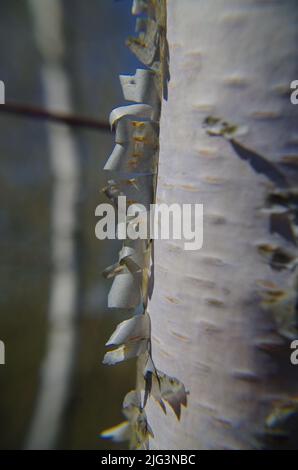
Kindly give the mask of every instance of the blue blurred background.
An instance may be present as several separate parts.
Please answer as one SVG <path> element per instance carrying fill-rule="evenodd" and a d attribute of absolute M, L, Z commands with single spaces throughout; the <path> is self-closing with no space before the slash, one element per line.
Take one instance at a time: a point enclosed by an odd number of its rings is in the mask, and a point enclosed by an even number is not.
<path fill-rule="evenodd" d="M 109 282 L 103 279 L 101 271 L 115 260 L 119 246 L 113 241 L 98 241 L 95 237 L 95 207 L 105 200 L 100 191 L 108 177 L 101 169 L 113 147 L 113 136 L 109 132 L 67 127 L 27 118 L 0 113 L 0 246 L 1 254 L 0 277 L 0 338 L 6 346 L 6 364 L 0 367 L 0 448 L 5 449 L 32 448 L 97 449 L 118 447 L 99 438 L 100 431 L 121 421 L 121 401 L 134 384 L 134 364 L 130 363 L 111 368 L 101 365 L 106 342 L 120 318 L 126 318 L 125 313 L 106 309 Z M 130 14 L 132 0 L 0 0 L 0 78 L 6 85 L 6 102 L 25 104 L 107 121 L 111 109 L 122 104 L 123 99 L 118 78 L 119 73 L 133 74 L 138 64 L 125 45 L 125 38 L 134 32 L 135 19 Z M 71 198 L 65 201 L 65 210 L 72 209 L 70 225 L 63 219 L 64 198 Z M 58 319 L 65 302 L 68 311 L 64 324 Z M 62 221 L 56 220 L 55 211 L 62 209 Z M 55 356 L 55 337 L 60 345 Z M 58 238 L 58 254 L 53 253 Z M 69 231 L 60 235 L 59 222 L 63 230 Z M 60 266 L 65 256 L 67 266 Z M 69 346 L 63 354 L 65 343 Z"/>

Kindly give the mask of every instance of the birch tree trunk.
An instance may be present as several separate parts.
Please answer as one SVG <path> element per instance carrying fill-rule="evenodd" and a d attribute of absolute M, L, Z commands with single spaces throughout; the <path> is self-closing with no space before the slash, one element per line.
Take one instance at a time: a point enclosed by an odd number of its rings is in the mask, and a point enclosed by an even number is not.
<path fill-rule="evenodd" d="M 290 341 L 298 336 L 295 321 L 297 313 L 295 260 L 297 256 L 294 217 L 297 212 L 297 194 L 294 189 L 298 158 L 297 108 L 290 101 L 290 84 L 297 76 L 297 4 L 295 0 L 168 0 L 168 34 L 171 80 L 169 84 L 168 101 L 163 103 L 161 118 L 159 170 L 157 190 L 157 203 L 204 203 L 204 242 L 201 251 L 184 251 L 184 241 L 158 240 L 154 242 L 154 289 L 149 305 L 152 327 L 152 354 L 157 368 L 183 381 L 189 393 L 187 409 L 183 408 L 180 423 L 169 407 L 167 417 L 151 397 L 146 409 L 148 420 L 156 437 L 150 441 L 150 448 L 167 449 L 214 449 L 297 448 L 298 369 L 290 363 Z"/>

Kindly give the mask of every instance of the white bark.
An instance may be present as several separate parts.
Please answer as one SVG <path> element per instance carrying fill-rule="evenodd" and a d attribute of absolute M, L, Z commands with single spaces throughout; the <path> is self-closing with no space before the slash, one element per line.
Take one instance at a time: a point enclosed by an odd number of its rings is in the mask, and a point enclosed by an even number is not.
<path fill-rule="evenodd" d="M 294 161 L 298 151 L 297 110 L 289 101 L 290 82 L 297 77 L 297 5 L 295 1 L 235 0 L 168 0 L 168 34 L 171 78 L 168 101 L 163 103 L 161 119 L 160 148 L 157 203 L 204 203 L 204 244 L 200 251 L 183 251 L 183 241 L 155 241 L 154 258 L 154 290 L 149 306 L 152 328 L 153 359 L 157 368 L 182 380 L 189 391 L 188 407 L 183 409 L 180 423 L 169 408 L 167 417 L 151 397 L 146 410 L 149 423 L 155 435 L 150 448 L 167 449 L 241 449 L 261 446 L 266 419 L 275 404 L 290 400 L 298 391 L 297 370 L 290 363 L 290 348 L 276 322 L 282 302 L 260 302 L 280 291 L 287 304 L 294 302 L 295 272 L 289 269 L 274 270 L 260 253 L 260 245 L 275 246 L 298 255 L 291 243 L 278 234 L 270 234 L 268 210 L 264 209 L 267 195 L 274 190 L 274 183 L 265 175 L 255 172 L 248 162 L 241 160 L 227 139 L 209 136 L 202 124 L 208 115 L 217 116 L 246 130 L 235 139 L 272 162 Z"/>

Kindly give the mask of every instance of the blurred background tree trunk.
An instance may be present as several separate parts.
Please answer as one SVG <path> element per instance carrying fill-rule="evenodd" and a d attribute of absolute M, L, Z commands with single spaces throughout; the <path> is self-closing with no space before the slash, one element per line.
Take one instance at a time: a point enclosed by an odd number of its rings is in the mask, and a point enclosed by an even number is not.
<path fill-rule="evenodd" d="M 42 380 L 42 372 L 53 324 L 50 318 L 52 282 L 56 272 L 52 259 L 52 246 L 54 194 L 57 190 L 57 178 L 53 170 L 53 159 L 62 157 L 58 164 L 69 162 L 68 156 L 59 152 L 54 157 L 52 143 L 46 122 L 0 113 L 0 194 L 1 198 L 0 223 L 0 249 L 2 254 L 0 272 L 1 289 L 0 304 L 0 339 L 4 341 L 6 352 L 6 365 L 0 368 L 0 447 L 4 449 L 22 448 L 27 444 Z M 95 207 L 106 199 L 99 190 L 106 184 L 106 176 L 102 170 L 107 157 L 114 145 L 112 133 L 53 124 L 50 129 L 57 134 L 70 136 L 79 155 L 79 192 L 75 209 L 79 221 L 71 242 L 78 247 L 76 273 L 80 279 L 76 311 L 73 326 L 77 338 L 71 385 L 67 384 L 69 376 L 64 374 L 57 386 L 67 390 L 60 422 L 53 435 L 52 446 L 58 449 L 89 449 L 120 448 L 118 445 L 101 440 L 98 436 L 100 430 L 121 419 L 121 405 L 124 395 L 134 384 L 134 364 L 124 364 L 116 371 L 101 364 L 106 338 L 123 316 L 123 312 L 112 312 L 107 309 L 108 285 L 101 272 L 113 261 L 119 247 L 108 240 L 99 243 L 95 236 Z M 54 35 L 46 46 L 54 48 L 56 24 L 50 26 L 48 8 L 50 4 L 60 8 L 64 55 L 60 62 L 68 81 L 71 106 L 75 115 L 106 121 L 110 112 L 123 98 L 118 73 L 133 73 L 138 63 L 125 45 L 126 37 L 134 30 L 135 20 L 131 14 L 131 1 L 67 0 L 38 0 L 47 26 L 47 34 Z M 0 4 L 0 78 L 6 84 L 6 101 L 41 108 L 49 107 L 56 112 L 65 112 L 65 102 L 51 99 L 46 95 L 43 78 L 44 60 L 35 36 L 30 1 L 2 0 Z M 38 435 L 39 442 L 49 441 L 48 421 Z M 50 398 L 45 407 L 51 408 L 53 397 L 50 390 Z M 71 177 L 71 168 L 64 173 L 66 179 Z M 65 243 L 64 257 L 70 245 Z M 55 85 L 56 93 L 60 87 Z"/>
<path fill-rule="evenodd" d="M 77 211 L 80 192 L 80 164 L 79 153 L 74 136 L 67 127 L 58 127 L 52 124 L 47 127 L 51 168 L 53 179 L 51 217 L 51 253 L 52 271 L 49 297 L 48 320 L 49 326 L 47 342 L 47 350 L 42 364 L 41 379 L 34 412 L 27 440 L 27 449 L 54 449 L 63 424 L 66 407 L 69 400 L 74 366 L 76 361 L 78 334 L 77 324 L 79 307 L 79 282 L 78 255 L 80 248 L 76 234 L 79 224 Z M 36 42 L 43 61 L 41 72 L 46 109 L 62 109 L 68 113 L 72 113 L 71 86 L 63 62 L 65 58 L 65 44 L 63 32 L 63 12 L 61 3 L 48 0 L 30 0 L 31 11 Z M 43 15 L 46 9 L 48 15 Z"/>

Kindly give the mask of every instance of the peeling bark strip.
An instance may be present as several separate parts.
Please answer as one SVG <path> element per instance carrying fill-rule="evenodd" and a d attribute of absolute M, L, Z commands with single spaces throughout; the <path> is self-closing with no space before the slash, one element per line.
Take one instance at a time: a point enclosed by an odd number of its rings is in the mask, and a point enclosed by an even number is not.
<path fill-rule="evenodd" d="M 134 15 L 147 14 L 137 19 L 138 38 L 128 38 L 127 44 L 140 60 L 149 69 L 137 69 L 135 76 L 120 76 L 124 98 L 137 104 L 120 107 L 112 111 L 110 118 L 110 125 L 116 128 L 116 145 L 104 168 L 105 170 L 118 171 L 123 178 L 117 181 L 111 180 L 103 191 L 117 208 L 118 196 L 126 196 L 129 204 L 140 203 L 148 209 L 155 199 L 159 146 L 159 124 L 162 96 L 167 97 L 168 67 L 168 53 L 166 35 L 166 0 L 134 0 L 132 10 Z M 184 385 L 176 378 L 170 377 L 156 369 L 151 356 L 151 326 L 147 307 L 149 290 L 149 285 L 152 281 L 152 240 L 125 240 L 117 262 L 105 270 L 103 274 L 108 279 L 114 279 L 108 298 L 108 307 L 134 309 L 134 316 L 130 319 L 120 323 L 106 345 L 119 347 L 106 352 L 103 363 L 113 365 L 131 358 L 138 357 L 137 389 L 128 393 L 123 401 L 123 411 L 126 421 L 115 427 L 103 432 L 100 436 L 119 442 L 123 440 L 130 440 L 130 447 L 136 449 L 149 449 L 149 439 L 155 437 L 147 421 L 145 409 L 149 396 L 153 396 L 166 413 L 165 401 L 170 405 L 179 420 L 181 413 L 181 405 L 186 406 L 187 400 Z M 133 224 L 135 220 L 129 220 L 126 225 Z"/>
<path fill-rule="evenodd" d="M 291 338 L 297 338 L 297 157 L 298 153 L 297 114 L 298 108 L 290 103 L 290 82 L 298 77 L 297 48 L 297 1 L 231 0 L 168 0 L 167 5 L 167 35 L 171 60 L 171 78 L 168 101 L 163 104 L 160 122 L 160 147 L 157 191 L 156 198 L 168 203 L 204 203 L 204 244 L 201 250 L 187 253 L 179 241 L 156 240 L 154 244 L 155 264 L 155 288 L 148 304 L 150 310 L 152 355 L 156 367 L 180 378 L 191 393 L 179 424 L 170 409 L 166 420 L 151 394 L 147 401 L 146 414 L 154 433 L 154 439 L 150 439 L 150 449 L 250 449 L 255 448 L 298 449 L 298 368 L 290 363 Z"/>

